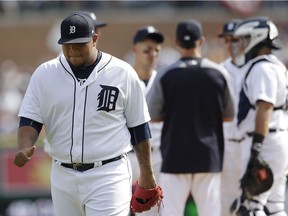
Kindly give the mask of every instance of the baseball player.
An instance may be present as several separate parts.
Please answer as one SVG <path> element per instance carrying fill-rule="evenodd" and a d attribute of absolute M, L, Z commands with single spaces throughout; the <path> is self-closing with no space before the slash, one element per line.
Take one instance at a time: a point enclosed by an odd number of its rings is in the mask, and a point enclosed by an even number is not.
<path fill-rule="evenodd" d="M 240 196 L 241 192 L 240 188 L 234 186 L 239 184 L 241 167 L 240 158 L 241 147 L 240 143 L 243 138 L 238 134 L 237 121 L 236 114 L 232 122 L 223 122 L 224 139 L 225 143 L 224 148 L 224 154 L 223 169 L 221 175 L 221 202 L 222 216 L 231 216 L 230 209 L 231 204 L 235 199 L 235 198 Z M 240 67 L 236 65 L 234 56 L 232 50 L 232 45 L 235 40 L 233 33 L 235 26 L 242 21 L 238 19 L 232 19 L 227 22 L 223 25 L 223 29 L 222 33 L 217 36 L 224 41 L 226 53 L 230 56 L 226 60 L 221 63 L 225 68 L 228 72 L 228 78 L 231 85 L 234 97 L 234 109 L 236 113 L 237 111 L 240 91 L 242 86 L 242 82 L 244 75 L 244 70 Z"/>
<path fill-rule="evenodd" d="M 245 198 L 235 210 L 236 214 L 242 216 L 250 215 L 261 216 L 265 215 L 282 216 L 287 216 L 284 209 L 286 178 L 288 163 L 288 147 L 287 143 L 288 137 L 287 129 L 288 125 L 287 108 L 286 102 L 287 94 L 287 71 L 285 67 L 271 52 L 280 48 L 279 44 L 277 44 L 278 31 L 276 26 L 268 17 L 256 17 L 244 20 L 235 28 L 234 36 L 237 40 L 233 45 L 233 51 L 236 55 L 236 63 L 239 65 L 245 63 L 245 74 L 242 87 L 240 94 L 239 105 L 237 116 L 237 121 L 238 127 L 244 138 L 241 142 L 241 163 L 243 166 L 241 172 L 241 176 L 245 173 L 248 163 L 257 157 L 261 157 L 268 163 L 271 168 L 273 173 L 274 181 L 271 189 L 266 192 L 256 196 Z"/>
<path fill-rule="evenodd" d="M 133 41 L 133 45 L 132 50 L 135 55 L 135 59 L 133 67 L 137 73 L 142 83 L 143 90 L 146 95 L 149 90 L 157 73 L 154 68 L 156 63 L 157 63 L 158 57 L 162 47 L 161 45 L 164 40 L 164 36 L 157 29 L 152 26 L 146 26 L 137 30 L 136 34 L 134 36 Z M 151 146 L 153 169 L 156 178 L 157 180 L 159 174 L 162 160 L 160 150 L 160 141 L 162 126 L 162 122 L 154 123 L 150 121 L 150 127 L 152 135 L 151 142 Z M 139 175 L 139 169 L 135 152 L 132 151 L 129 156 L 131 163 L 133 174 L 133 180 L 137 179 Z M 158 214 L 158 210 L 157 205 L 149 211 L 135 215 L 140 215 L 155 216 Z"/>
<path fill-rule="evenodd" d="M 80 14 L 88 16 L 92 19 L 93 19 L 94 25 L 95 35 L 96 33 L 98 37 L 97 40 L 97 44 L 99 44 L 99 40 L 101 35 L 101 31 L 100 30 L 101 28 L 107 26 L 107 23 L 102 21 L 99 21 L 97 18 L 95 13 L 94 12 L 86 11 L 77 11 L 74 13 L 79 14 Z M 43 140 L 44 151 L 50 154 L 50 144 L 47 139 L 46 136 Z M 58 31 L 60 36 L 60 34 L 59 27 L 57 24 L 57 31 L 55 28 L 55 30 L 58 34 Z M 60 51 L 59 56 L 63 53 L 61 52 Z M 54 45 L 54 40 L 53 42 L 53 47 Z M 57 35 L 57 39 L 58 41 L 58 37 Z M 57 48 L 58 50 L 58 47 Z"/>
<path fill-rule="evenodd" d="M 40 65 L 33 74 L 19 112 L 20 122 L 18 133 L 18 142 L 19 150 L 15 156 L 14 163 L 20 167 L 24 166 L 32 157 L 36 149 L 35 144 L 43 124 L 47 133 L 47 138 L 51 146 L 50 154 L 53 158 L 51 176 L 51 187 L 53 204 L 56 216 L 68 215 L 73 216 L 93 216 L 97 215 L 128 216 L 130 208 L 132 176 L 130 163 L 127 154 L 131 149 L 131 142 L 136 153 L 140 170 L 138 185 L 145 189 L 153 188 L 156 184 L 151 164 L 150 143 L 149 115 L 144 95 L 136 72 L 129 64 L 97 49 L 96 44 L 98 37 L 95 33 L 93 20 L 88 16 L 80 14 L 73 14 L 63 20 L 61 24 L 61 37 L 57 43 L 62 44 L 63 55 Z"/>
<path fill-rule="evenodd" d="M 147 101 L 152 121 L 164 121 L 160 147 L 163 160 L 159 180 L 165 194 L 163 201 L 166 206 L 160 210 L 161 215 L 170 216 L 183 215 L 186 202 L 191 193 L 196 204 L 199 216 L 205 216 L 210 215 L 217 216 L 221 216 L 220 207 L 221 172 L 222 168 L 224 145 L 222 119 L 232 120 L 234 113 L 232 100 L 228 83 L 226 79 L 227 73 L 224 69 L 215 63 L 207 59 L 201 57 L 201 47 L 204 42 L 201 24 L 195 20 L 187 20 L 181 22 L 177 25 L 176 36 L 176 45 L 181 55 L 180 59 L 165 69 L 158 71 L 156 77 L 150 90 L 147 95 Z"/>

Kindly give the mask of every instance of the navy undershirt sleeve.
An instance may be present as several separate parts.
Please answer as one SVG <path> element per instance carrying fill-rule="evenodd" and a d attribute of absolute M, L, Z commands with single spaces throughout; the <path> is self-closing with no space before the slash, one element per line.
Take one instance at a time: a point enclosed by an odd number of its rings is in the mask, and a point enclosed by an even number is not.
<path fill-rule="evenodd" d="M 144 141 L 150 139 L 152 137 L 151 134 L 150 128 L 148 123 L 147 122 L 145 123 L 140 125 L 132 128 L 128 128 L 131 135 L 131 142 L 133 146 L 134 146 L 142 141 Z"/>
<path fill-rule="evenodd" d="M 19 128 L 23 126 L 30 126 L 36 129 L 38 133 L 39 134 L 42 128 L 43 124 L 28 118 L 22 117 L 20 117 Z"/>

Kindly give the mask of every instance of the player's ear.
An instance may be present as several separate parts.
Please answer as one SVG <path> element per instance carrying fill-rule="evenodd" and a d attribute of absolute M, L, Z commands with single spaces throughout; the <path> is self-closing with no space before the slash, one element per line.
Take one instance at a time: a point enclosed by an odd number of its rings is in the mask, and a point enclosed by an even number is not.
<path fill-rule="evenodd" d="M 175 39 L 174 42 L 174 44 L 176 47 L 179 46 L 179 43 L 177 39 Z"/>
<path fill-rule="evenodd" d="M 134 43 L 131 49 L 133 53 L 136 53 L 137 49 L 137 42 L 135 45 Z"/>
<path fill-rule="evenodd" d="M 202 46 L 203 45 L 205 41 L 205 37 L 203 36 L 202 36 L 199 41 L 199 46 Z"/>
<path fill-rule="evenodd" d="M 93 42 L 93 46 L 97 44 L 96 43 L 98 39 L 98 34 L 94 34 L 92 37 Z"/>

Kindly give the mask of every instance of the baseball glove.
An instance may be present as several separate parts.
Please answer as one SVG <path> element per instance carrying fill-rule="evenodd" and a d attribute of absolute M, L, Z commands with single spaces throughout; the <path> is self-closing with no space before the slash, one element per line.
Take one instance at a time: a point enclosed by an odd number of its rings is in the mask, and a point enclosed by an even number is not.
<path fill-rule="evenodd" d="M 271 169 L 269 165 L 258 155 L 257 157 L 251 158 L 249 162 L 245 173 L 240 181 L 241 185 L 241 188 L 243 192 L 243 196 L 247 198 L 251 198 L 252 197 L 260 194 L 270 189 L 273 183 L 273 174 Z"/>
<path fill-rule="evenodd" d="M 133 213 L 138 212 L 136 213 L 141 213 L 141 212 L 150 210 L 153 206 L 157 205 L 159 208 L 163 198 L 163 194 L 162 189 L 158 185 L 150 189 L 146 189 L 140 188 L 136 180 L 132 185 L 132 197 L 130 205 L 130 211 Z"/>

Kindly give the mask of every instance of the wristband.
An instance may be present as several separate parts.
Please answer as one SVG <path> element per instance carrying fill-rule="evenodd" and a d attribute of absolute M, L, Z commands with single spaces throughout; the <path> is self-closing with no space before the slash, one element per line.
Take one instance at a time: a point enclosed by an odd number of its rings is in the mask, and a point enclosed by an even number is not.
<path fill-rule="evenodd" d="M 258 133 L 253 133 L 253 136 L 252 143 L 261 143 L 262 144 L 265 137 L 262 135 Z"/>
<path fill-rule="evenodd" d="M 252 143 L 251 150 L 252 152 L 256 153 L 260 153 L 262 148 L 262 143 Z"/>

